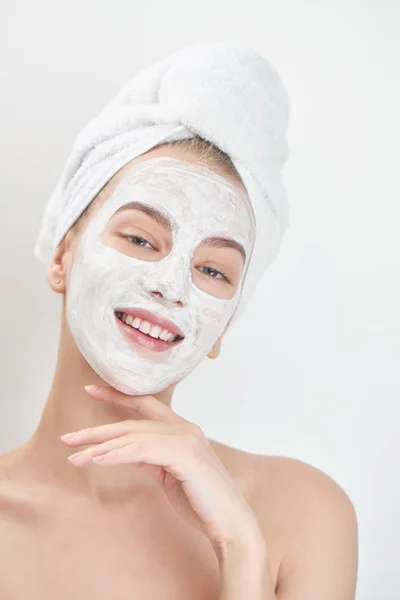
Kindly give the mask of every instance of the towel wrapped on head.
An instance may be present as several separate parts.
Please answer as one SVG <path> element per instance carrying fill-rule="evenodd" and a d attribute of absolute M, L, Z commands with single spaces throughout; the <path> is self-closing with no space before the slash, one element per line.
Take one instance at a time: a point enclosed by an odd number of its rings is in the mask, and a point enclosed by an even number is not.
<path fill-rule="evenodd" d="M 173 53 L 150 67 L 140 71 L 125 83 L 115 98 L 78 133 L 62 174 L 47 204 L 35 250 L 35 257 L 45 263 L 50 261 L 58 244 L 102 188 L 117 171 L 133 159 L 162 143 L 198 136 L 210 142 L 229 155 L 247 190 L 255 218 L 256 238 L 242 289 L 240 300 L 232 319 L 231 324 L 243 313 L 263 272 L 276 257 L 289 222 L 289 206 L 283 179 L 282 169 L 289 156 L 286 135 L 289 119 L 289 101 L 287 92 L 274 67 L 261 55 L 250 47 L 217 42 L 192 45 Z"/>

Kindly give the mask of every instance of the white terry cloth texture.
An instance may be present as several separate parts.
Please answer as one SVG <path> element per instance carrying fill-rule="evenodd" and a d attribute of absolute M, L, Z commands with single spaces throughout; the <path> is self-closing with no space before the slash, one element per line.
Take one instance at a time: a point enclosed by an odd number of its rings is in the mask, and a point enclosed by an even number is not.
<path fill-rule="evenodd" d="M 268 60 L 251 47 L 221 42 L 207 42 L 186 47 L 147 68 L 140 71 L 123 85 L 116 97 L 78 133 L 60 178 L 46 206 L 34 252 L 36 258 L 46 264 L 50 261 L 58 244 L 96 195 L 120 168 L 160 143 L 191 137 L 198 135 L 214 144 L 229 155 L 247 190 L 255 217 L 256 237 L 238 305 L 232 318 L 231 325 L 242 315 L 263 272 L 276 257 L 289 222 L 289 206 L 283 179 L 282 168 L 289 155 L 286 136 L 290 110 L 288 94 L 276 70 Z"/>

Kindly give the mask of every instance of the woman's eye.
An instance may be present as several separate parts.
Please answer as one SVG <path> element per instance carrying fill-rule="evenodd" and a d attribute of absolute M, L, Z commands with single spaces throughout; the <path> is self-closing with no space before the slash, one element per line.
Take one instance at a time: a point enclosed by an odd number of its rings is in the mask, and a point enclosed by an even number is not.
<path fill-rule="evenodd" d="M 129 240 L 130 240 L 133 245 L 139 246 L 144 248 L 145 246 L 140 243 L 138 243 L 134 240 L 139 240 L 139 242 L 144 242 L 145 244 L 149 244 L 150 248 L 152 248 L 154 249 L 152 245 L 146 240 L 145 239 L 138 236 L 129 236 L 125 238 Z"/>
<path fill-rule="evenodd" d="M 209 272 L 208 274 L 215 279 L 220 279 L 211 274 L 210 272 L 215 273 L 221 275 L 222 279 L 226 280 L 229 283 L 231 283 L 231 281 L 225 273 L 217 270 L 210 267 L 200 267 L 200 269 L 207 269 Z"/>
<path fill-rule="evenodd" d="M 204 273 L 215 279 L 220 279 L 224 280 L 229 283 L 232 283 L 229 277 L 223 272 L 213 268 L 209 267 L 201 267 L 198 269 L 205 269 L 209 272 Z M 126 236 L 126 239 L 130 241 L 131 244 L 138 246 L 143 248 L 148 248 L 155 249 L 148 241 L 143 238 L 139 236 Z M 148 245 L 147 247 L 143 243 Z"/>

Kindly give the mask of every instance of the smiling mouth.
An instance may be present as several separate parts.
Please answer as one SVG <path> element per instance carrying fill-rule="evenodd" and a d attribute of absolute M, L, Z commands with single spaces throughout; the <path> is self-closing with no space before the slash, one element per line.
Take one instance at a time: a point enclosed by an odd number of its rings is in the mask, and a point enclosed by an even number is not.
<path fill-rule="evenodd" d="M 147 338 L 149 342 L 154 341 L 165 344 L 164 348 L 174 346 L 185 338 L 178 334 L 176 334 L 161 326 L 155 325 L 144 319 L 139 317 L 130 315 L 120 311 L 115 311 L 115 314 L 118 320 L 122 322 L 125 326 L 129 327 Z"/>

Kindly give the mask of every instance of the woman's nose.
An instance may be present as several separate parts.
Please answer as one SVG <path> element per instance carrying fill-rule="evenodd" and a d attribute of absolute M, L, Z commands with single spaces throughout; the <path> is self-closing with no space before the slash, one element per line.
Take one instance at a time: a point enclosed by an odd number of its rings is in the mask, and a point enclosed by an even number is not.
<path fill-rule="evenodd" d="M 180 307 L 183 307 L 185 303 L 183 301 L 179 300 L 168 300 L 176 304 Z M 155 296 L 159 297 L 164 298 L 164 296 L 161 292 L 157 291 L 151 291 L 150 293 Z"/>
<path fill-rule="evenodd" d="M 147 288 L 148 292 L 172 303 L 176 303 L 181 306 L 186 305 L 188 301 L 188 292 L 191 274 L 190 273 L 190 265 L 177 265 L 176 263 L 168 266 L 164 266 L 151 281 L 147 281 Z"/>

